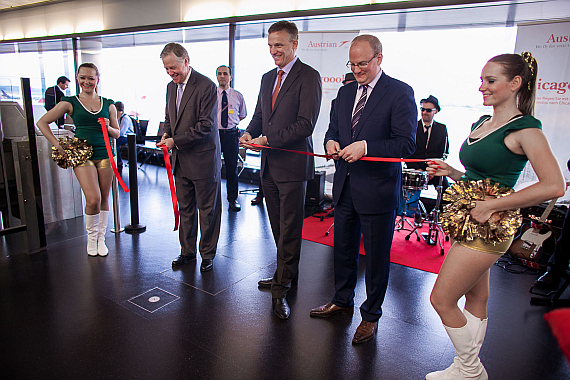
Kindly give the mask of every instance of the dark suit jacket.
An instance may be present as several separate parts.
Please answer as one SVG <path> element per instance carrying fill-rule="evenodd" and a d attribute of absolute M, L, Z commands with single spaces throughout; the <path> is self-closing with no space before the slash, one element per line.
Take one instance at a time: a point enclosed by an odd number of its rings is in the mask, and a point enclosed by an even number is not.
<path fill-rule="evenodd" d="M 203 179 L 213 177 L 221 170 L 221 153 L 219 137 L 217 126 L 217 98 L 216 85 L 208 78 L 192 69 L 180 103 L 179 116 L 176 115 L 176 102 L 177 84 L 170 82 L 167 86 L 167 99 L 164 128 L 164 132 L 174 139 L 175 146 L 172 150 L 172 165 L 177 175 L 181 175 L 191 180 Z"/>
<path fill-rule="evenodd" d="M 280 148 L 308 152 L 313 152 L 312 134 L 319 114 L 322 92 L 320 75 L 316 70 L 297 59 L 281 86 L 273 110 L 271 110 L 271 99 L 277 72 L 277 67 L 263 75 L 255 112 L 249 125 L 246 130 L 254 138 L 264 134 L 267 138 L 269 146 Z M 262 149 L 261 175 L 263 175 L 266 165 L 269 165 L 272 178 L 277 181 L 305 181 L 314 178 L 314 157 L 274 150 Z"/>
<path fill-rule="evenodd" d="M 59 103 L 64 94 L 59 87 L 58 85 L 47 88 L 45 94 L 45 107 L 48 111 L 55 107 L 56 104 Z M 65 118 L 63 117 L 55 121 L 58 126 L 63 126 Z"/>
<path fill-rule="evenodd" d="M 408 158 L 426 159 L 427 158 L 442 158 L 444 154 L 449 154 L 448 135 L 446 125 L 438 122 L 434 121 L 431 128 L 431 132 L 428 146 L 426 147 L 426 136 L 423 131 L 423 123 L 421 119 L 418 122 L 416 136 L 416 152 Z M 416 169 L 425 171 L 427 164 L 423 162 L 419 162 L 417 163 L 407 163 L 408 168 Z"/>
<path fill-rule="evenodd" d="M 359 121 L 355 128 L 355 138 L 351 137 L 351 121 L 358 83 L 354 82 L 340 88 L 338 94 L 332 118 L 325 136 L 325 143 L 330 140 L 337 141 L 342 149 L 356 141 L 366 140 L 368 148 L 367 155 L 373 157 L 385 157 L 400 158 L 409 156 L 415 149 L 415 137 L 417 114 L 413 90 L 410 86 L 382 73 L 367 101 Z M 358 161 L 350 164 L 343 160 L 338 160 L 333 185 L 333 201 L 337 205 L 344 185 L 348 183 L 351 187 L 353 204 L 357 212 L 363 214 L 379 214 L 397 209 L 402 195 L 401 184 L 401 163 Z"/>

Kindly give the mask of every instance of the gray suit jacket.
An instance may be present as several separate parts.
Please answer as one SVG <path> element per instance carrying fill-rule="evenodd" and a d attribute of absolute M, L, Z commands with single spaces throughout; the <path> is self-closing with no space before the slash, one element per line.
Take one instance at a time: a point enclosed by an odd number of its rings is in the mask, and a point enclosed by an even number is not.
<path fill-rule="evenodd" d="M 217 122 L 217 100 L 216 85 L 208 78 L 193 69 L 192 70 L 182 97 L 178 116 L 176 112 L 176 102 L 177 84 L 170 82 L 167 87 L 167 98 L 164 129 L 165 133 L 174 139 L 175 146 L 172 150 L 172 165 L 175 171 L 174 175 L 180 175 L 192 180 L 204 179 L 214 177 L 221 169 L 221 153 Z"/>
<path fill-rule="evenodd" d="M 273 87 L 277 74 L 277 67 L 263 75 L 255 112 L 249 125 L 246 130 L 254 138 L 264 134 L 267 138 L 269 146 L 305 152 L 313 152 L 312 134 L 319 114 L 322 94 L 320 74 L 316 70 L 297 59 L 284 81 L 278 94 L 273 110 L 271 110 L 271 102 Z M 262 149 L 261 175 L 269 164 L 272 178 L 277 181 L 305 181 L 314 178 L 314 157 L 274 150 Z"/>

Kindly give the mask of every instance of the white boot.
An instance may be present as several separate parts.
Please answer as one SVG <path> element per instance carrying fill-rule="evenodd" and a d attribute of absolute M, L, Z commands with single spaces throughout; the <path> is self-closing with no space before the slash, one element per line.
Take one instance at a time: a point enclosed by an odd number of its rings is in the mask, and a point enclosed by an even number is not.
<path fill-rule="evenodd" d="M 92 215 L 87 215 L 86 213 L 85 218 L 86 228 L 88 241 L 87 242 L 87 254 L 91 256 L 97 256 L 98 252 L 97 248 L 98 228 L 99 224 L 100 214 Z"/>
<path fill-rule="evenodd" d="M 476 348 L 476 353 L 478 357 L 485 336 L 487 325 L 487 319 L 482 320 L 476 317 L 466 310 L 463 310 L 467 320 L 467 325 L 469 326 Z M 439 380 L 458 379 L 462 379 L 459 368 L 460 366 L 458 357 L 456 356 L 453 363 L 447 368 L 445 370 L 433 372 L 426 375 L 426 380 Z M 479 379 L 487 379 L 487 373 L 483 366 L 483 371 L 484 375 L 480 375 Z"/>
<path fill-rule="evenodd" d="M 107 256 L 108 252 L 108 248 L 106 247 L 105 240 L 105 236 L 107 228 L 109 211 L 101 210 L 100 213 L 99 229 L 98 234 L 97 251 L 100 256 Z"/>

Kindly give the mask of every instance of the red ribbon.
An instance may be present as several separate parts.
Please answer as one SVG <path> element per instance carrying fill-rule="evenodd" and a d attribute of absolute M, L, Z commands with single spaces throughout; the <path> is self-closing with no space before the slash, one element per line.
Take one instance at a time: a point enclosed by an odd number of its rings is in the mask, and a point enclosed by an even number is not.
<path fill-rule="evenodd" d="M 178 230 L 179 222 L 179 213 L 176 194 L 174 181 L 172 169 L 169 157 L 168 149 L 166 145 L 162 145 L 162 149 L 164 158 L 165 165 L 168 175 L 169 182 L 172 201 L 175 219 L 175 224 L 174 231 Z"/>
<path fill-rule="evenodd" d="M 431 160 L 425 159 L 410 159 L 392 158 L 374 157 L 364 156 L 359 159 L 362 161 L 387 162 L 425 162 Z M 260 145 L 252 143 L 245 143 L 248 145 L 256 148 L 267 149 L 271 149 L 300 154 L 311 156 L 320 157 L 328 159 L 333 159 L 333 155 L 326 155 L 300 151 L 291 150 Z"/>
<path fill-rule="evenodd" d="M 119 183 L 125 192 L 130 192 L 119 173 L 115 162 L 111 148 L 109 137 L 105 120 L 104 118 L 97 118 L 102 128 L 105 143 L 108 156 L 114 173 Z"/>

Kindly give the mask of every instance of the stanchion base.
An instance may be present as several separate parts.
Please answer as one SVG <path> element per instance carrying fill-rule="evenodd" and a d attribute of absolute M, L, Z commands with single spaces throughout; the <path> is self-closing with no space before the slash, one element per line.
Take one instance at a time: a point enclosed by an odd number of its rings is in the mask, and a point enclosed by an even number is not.
<path fill-rule="evenodd" d="M 115 233 L 119 233 L 125 231 L 125 228 L 121 228 L 118 230 L 117 230 L 113 228 L 114 229 L 110 229 L 111 232 Z"/>
<path fill-rule="evenodd" d="M 132 234 L 133 233 L 138 233 L 145 232 L 146 228 L 146 226 L 139 224 L 135 225 L 126 225 L 124 228 L 126 233 Z"/>

